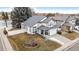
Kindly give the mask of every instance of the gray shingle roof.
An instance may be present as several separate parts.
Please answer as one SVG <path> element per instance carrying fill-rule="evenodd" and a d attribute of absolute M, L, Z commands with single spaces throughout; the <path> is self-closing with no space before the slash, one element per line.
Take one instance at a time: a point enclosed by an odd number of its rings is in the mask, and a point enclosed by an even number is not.
<path fill-rule="evenodd" d="M 25 25 L 28 26 L 32 27 L 34 25 L 39 22 L 46 17 L 44 16 L 33 16 L 31 17 L 24 22 Z"/>
<path fill-rule="evenodd" d="M 48 30 L 58 28 L 64 23 L 60 21 L 57 21 L 57 24 L 52 27 L 48 27 L 44 26 L 43 25 L 38 28 L 38 29 L 43 30 Z"/>
<path fill-rule="evenodd" d="M 75 16 L 70 16 L 66 22 L 68 22 L 76 19 Z"/>
<path fill-rule="evenodd" d="M 54 25 L 53 27 L 49 27 L 43 26 L 43 25 L 38 28 L 40 30 L 48 30 L 58 28 L 61 26 L 58 24 Z"/>
<path fill-rule="evenodd" d="M 63 24 L 67 26 L 72 26 L 72 24 L 68 23 Z"/>

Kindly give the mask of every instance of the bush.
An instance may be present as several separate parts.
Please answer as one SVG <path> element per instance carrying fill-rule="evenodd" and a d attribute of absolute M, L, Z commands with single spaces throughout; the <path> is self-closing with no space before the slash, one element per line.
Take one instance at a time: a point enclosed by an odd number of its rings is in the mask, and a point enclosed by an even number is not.
<path fill-rule="evenodd" d="M 68 31 L 68 33 L 72 33 L 74 31 Z"/>
<path fill-rule="evenodd" d="M 3 32 L 6 36 L 8 34 L 7 29 L 6 31 L 5 27 Z"/>
<path fill-rule="evenodd" d="M 61 31 L 58 31 L 57 34 L 62 34 Z"/>

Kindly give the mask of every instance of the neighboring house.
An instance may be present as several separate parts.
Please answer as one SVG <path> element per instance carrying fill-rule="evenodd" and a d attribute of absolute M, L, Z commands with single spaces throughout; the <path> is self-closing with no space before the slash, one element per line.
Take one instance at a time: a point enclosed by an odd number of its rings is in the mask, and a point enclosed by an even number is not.
<path fill-rule="evenodd" d="M 74 25 L 79 26 L 79 17 L 76 17 L 76 23 L 75 21 L 76 24 Z"/>
<path fill-rule="evenodd" d="M 58 25 L 59 26 L 58 31 L 62 30 L 62 28 L 65 22 L 68 17 L 67 15 L 55 15 L 57 16 L 53 17 L 56 22 Z"/>
<path fill-rule="evenodd" d="M 77 19 L 76 22 L 76 26 L 79 26 L 79 19 Z"/>
<path fill-rule="evenodd" d="M 76 17 L 75 25 L 75 29 L 79 31 L 79 17 Z"/>
<path fill-rule="evenodd" d="M 62 26 L 62 30 L 67 31 L 73 31 L 75 27 L 75 23 L 76 19 L 75 16 L 68 16 L 65 21 L 63 25 Z"/>

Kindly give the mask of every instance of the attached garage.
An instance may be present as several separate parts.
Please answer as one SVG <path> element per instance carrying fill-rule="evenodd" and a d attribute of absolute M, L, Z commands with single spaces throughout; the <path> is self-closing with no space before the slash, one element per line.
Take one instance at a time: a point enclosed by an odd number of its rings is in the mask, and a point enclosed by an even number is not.
<path fill-rule="evenodd" d="M 57 33 L 57 28 L 54 28 L 49 30 L 49 35 L 53 35 Z"/>
<path fill-rule="evenodd" d="M 57 28 L 53 28 L 42 26 L 41 26 L 37 29 L 39 30 L 38 34 L 45 35 L 47 36 L 48 34 L 48 36 L 53 35 L 57 33 Z"/>

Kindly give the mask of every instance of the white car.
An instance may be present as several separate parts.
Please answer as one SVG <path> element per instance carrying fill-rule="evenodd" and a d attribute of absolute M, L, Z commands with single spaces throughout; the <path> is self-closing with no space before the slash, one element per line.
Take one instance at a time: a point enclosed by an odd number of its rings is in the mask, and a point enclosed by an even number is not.
<path fill-rule="evenodd" d="M 79 31 L 79 26 L 76 26 L 75 29 Z"/>

